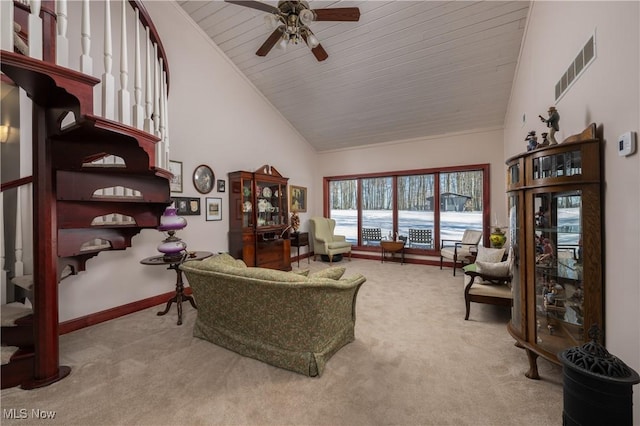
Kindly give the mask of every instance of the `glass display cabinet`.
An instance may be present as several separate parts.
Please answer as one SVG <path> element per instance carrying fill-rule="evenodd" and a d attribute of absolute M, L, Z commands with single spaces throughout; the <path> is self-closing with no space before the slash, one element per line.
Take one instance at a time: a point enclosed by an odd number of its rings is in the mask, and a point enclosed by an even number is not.
<path fill-rule="evenodd" d="M 254 172 L 240 171 L 229 173 L 229 206 L 230 210 L 229 253 L 236 258 L 241 259 L 249 266 L 257 266 L 283 270 L 291 270 L 290 259 L 290 244 L 288 226 L 287 178 L 283 177 L 274 167 L 265 164 Z"/>
<path fill-rule="evenodd" d="M 512 317 L 508 327 L 509 332 L 526 351 L 529 361 L 529 370 L 525 376 L 538 380 L 537 358 L 541 356 L 559 365 L 558 354 L 568 348 L 581 345 L 588 341 L 588 330 L 595 323 L 604 331 L 603 296 L 601 171 L 601 145 L 595 134 L 595 123 L 581 133 L 566 139 L 563 143 L 527 152 L 507 160 L 507 174 L 510 232 L 515 255 L 514 278 L 512 282 L 513 300 Z"/>

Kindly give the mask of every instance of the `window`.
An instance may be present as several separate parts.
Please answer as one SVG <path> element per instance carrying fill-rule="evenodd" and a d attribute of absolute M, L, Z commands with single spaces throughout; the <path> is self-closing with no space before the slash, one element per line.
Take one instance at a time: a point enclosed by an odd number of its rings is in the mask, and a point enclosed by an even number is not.
<path fill-rule="evenodd" d="M 435 202 L 435 178 L 434 174 L 423 174 L 419 175 L 400 176 L 397 180 L 397 186 L 398 234 L 402 236 L 409 236 L 409 229 L 430 230 L 432 237 L 435 233 L 434 223 L 435 215 Z M 433 244 L 429 247 L 425 242 L 424 248 L 433 248 Z"/>
<path fill-rule="evenodd" d="M 489 209 L 485 199 L 489 191 L 488 175 L 489 164 L 470 166 L 451 167 L 441 170 L 402 171 L 384 174 L 380 173 L 358 176 L 324 178 L 328 189 L 326 211 L 330 217 L 336 220 L 336 233 L 345 236 L 352 244 L 364 247 L 376 245 L 362 239 L 362 229 L 379 229 L 383 239 L 400 237 L 408 238 L 410 234 L 422 236 L 422 241 L 407 245 L 408 250 L 439 250 L 441 238 L 459 240 L 466 229 L 483 230 Z"/>
<path fill-rule="evenodd" d="M 352 179 L 348 180 L 333 181 L 329 182 L 329 205 L 330 215 L 336 222 L 335 234 L 345 236 L 347 241 L 353 244 L 358 244 L 358 236 L 357 215 L 358 209 L 357 202 L 358 198 L 357 193 L 357 180 Z"/>
<path fill-rule="evenodd" d="M 362 186 L 362 194 L 361 198 L 362 202 L 362 210 L 361 228 L 373 228 L 380 229 L 382 236 L 387 238 L 393 234 L 393 198 L 392 177 L 384 177 L 382 178 L 365 178 L 361 180 Z"/>
<path fill-rule="evenodd" d="M 440 239 L 461 240 L 465 229 L 482 229 L 482 223 L 483 201 L 482 197 L 483 185 L 483 173 L 479 171 L 440 173 Z"/>

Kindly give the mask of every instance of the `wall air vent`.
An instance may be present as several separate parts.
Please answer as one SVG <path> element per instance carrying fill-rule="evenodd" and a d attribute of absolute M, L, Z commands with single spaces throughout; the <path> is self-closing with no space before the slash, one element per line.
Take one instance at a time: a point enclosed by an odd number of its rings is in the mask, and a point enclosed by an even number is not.
<path fill-rule="evenodd" d="M 578 79 L 578 78 L 595 59 L 596 55 L 595 32 L 589 39 L 580 51 L 559 80 L 555 86 L 555 100 L 558 101 L 568 90 L 574 81 Z"/>

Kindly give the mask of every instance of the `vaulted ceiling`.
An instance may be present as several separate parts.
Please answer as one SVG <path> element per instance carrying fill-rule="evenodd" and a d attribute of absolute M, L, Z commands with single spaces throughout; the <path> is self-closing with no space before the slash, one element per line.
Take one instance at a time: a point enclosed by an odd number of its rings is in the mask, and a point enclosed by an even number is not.
<path fill-rule="evenodd" d="M 474 129 L 502 126 L 510 93 L 529 6 L 529 1 L 309 1 L 310 8 L 359 7 L 361 14 L 359 22 L 314 22 L 309 25 L 330 57 L 319 63 L 305 44 L 290 46 L 285 50 L 274 48 L 264 58 L 254 54 L 272 32 L 264 23 L 266 12 L 220 1 L 187 0 L 178 3 L 229 58 L 299 132 L 319 151 L 437 135 Z M 266 1 L 268 5 L 277 6 L 278 1 Z"/>

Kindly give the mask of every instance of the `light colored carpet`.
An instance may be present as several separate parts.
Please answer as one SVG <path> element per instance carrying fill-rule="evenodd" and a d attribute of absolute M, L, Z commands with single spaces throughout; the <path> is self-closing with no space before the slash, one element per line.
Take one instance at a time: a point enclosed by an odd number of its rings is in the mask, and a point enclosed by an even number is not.
<path fill-rule="evenodd" d="M 44 424 L 33 416 L 32 409 L 55 411 L 55 419 L 43 423 L 67 425 L 201 425 L 216 424 L 239 425 L 560 425 L 562 421 L 562 369 L 540 358 L 538 363 L 542 380 L 534 381 L 523 376 L 529 365 L 525 352 L 515 346 L 506 329 L 509 313 L 505 308 L 472 303 L 470 321 L 464 321 L 463 276 L 452 277 L 450 267 L 441 271 L 436 267 L 355 259 L 335 264 L 347 267 L 347 274 L 359 272 L 368 277 L 357 298 L 356 340 L 343 348 L 329 361 L 321 378 L 310 378 L 256 361 L 190 336 L 197 311 L 186 304 L 184 309 L 185 323 L 177 327 L 175 305 L 165 317 L 155 316 L 160 306 L 62 336 L 60 340 L 61 363 L 73 367 L 69 377 L 48 387 L 30 391 L 13 388 L 2 391 L 3 424 Z M 26 409 L 27 419 L 9 420 L 6 415 L 11 409 Z M 315 270 L 327 267 L 327 263 L 311 261 L 310 269 Z M 308 267 L 304 259 L 299 267 Z"/>

